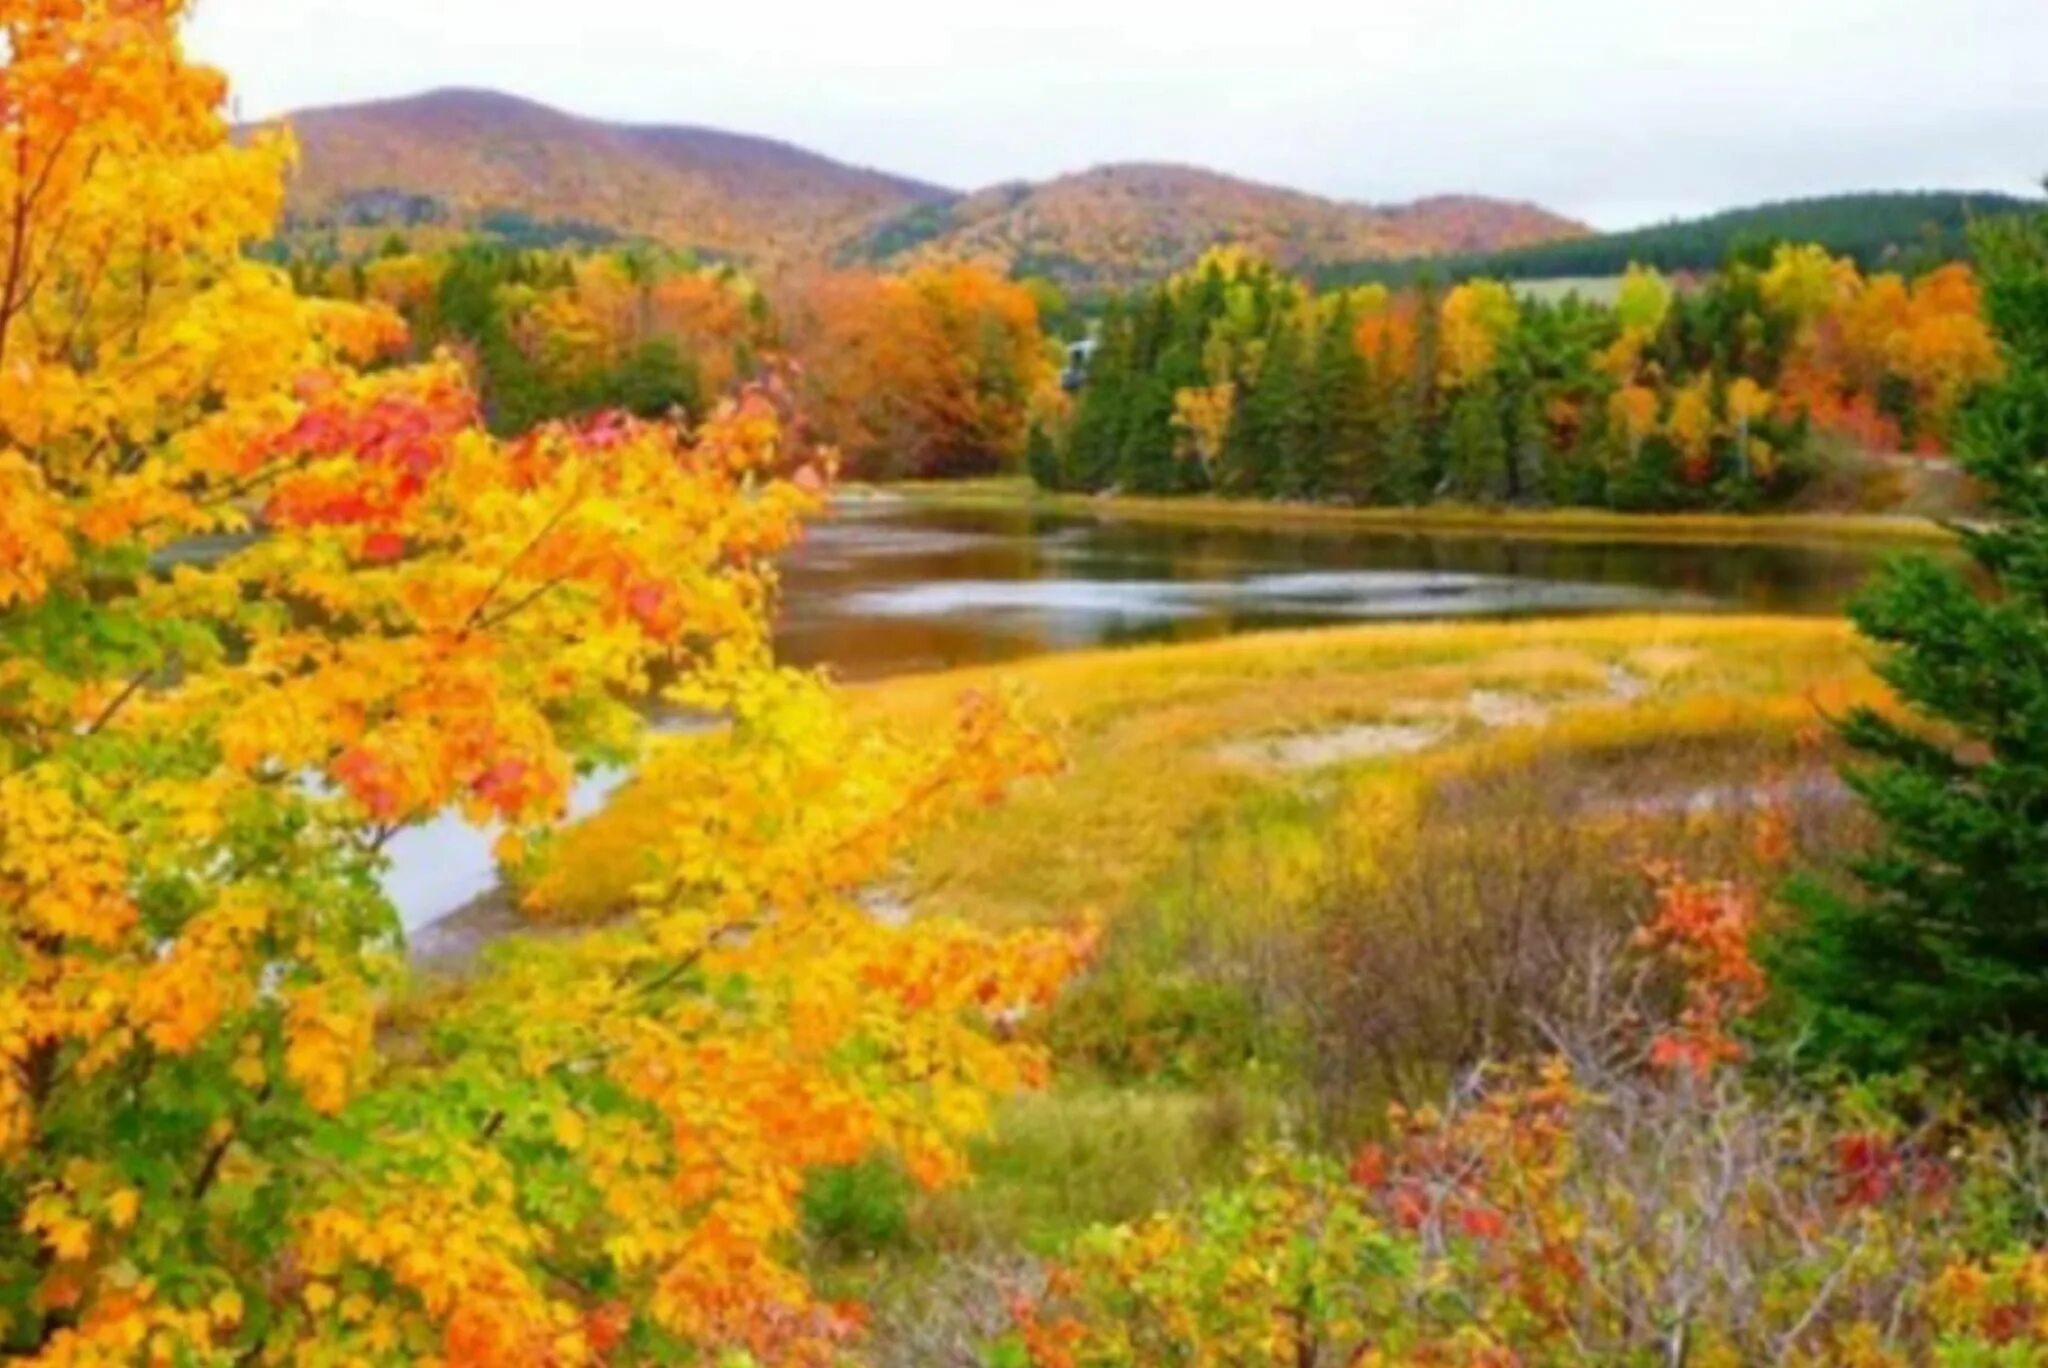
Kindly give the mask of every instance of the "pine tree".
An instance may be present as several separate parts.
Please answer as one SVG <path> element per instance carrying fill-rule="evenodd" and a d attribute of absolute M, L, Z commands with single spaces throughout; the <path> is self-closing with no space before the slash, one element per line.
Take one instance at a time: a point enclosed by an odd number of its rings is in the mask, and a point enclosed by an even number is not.
<path fill-rule="evenodd" d="M 1363 502 L 1370 477 L 1370 449 L 1374 441 L 1376 421 L 1370 372 L 1356 344 L 1354 315 L 1348 300 L 1341 300 L 1318 334 L 1313 371 L 1305 496 L 1322 500 L 1338 495 L 1352 502 Z"/>
<path fill-rule="evenodd" d="M 1128 493 L 1161 494 L 1177 492 L 1178 478 L 1173 421 L 1175 387 L 1163 369 L 1157 367 L 1138 377 L 1133 385 L 1119 454 L 1117 484 Z"/>
<path fill-rule="evenodd" d="M 1412 506 L 1428 501 L 1434 486 L 1414 387 L 1402 379 L 1384 389 L 1385 432 L 1374 486 L 1376 502 Z"/>
<path fill-rule="evenodd" d="M 1921 556 L 1893 565 L 1852 611 L 1860 630 L 1885 648 L 1879 671 L 1914 715 L 1902 722 L 1863 708 L 1845 722 L 1844 737 L 1868 761 L 1847 776 L 1882 826 L 1881 842 L 1856 864 L 1854 892 L 1801 885 L 1794 899 L 1803 916 L 1774 947 L 1771 967 L 1798 1007 L 1802 1030 L 1825 1057 L 1870 1072 L 1920 1065 L 1964 1079 L 1990 1100 L 2017 1104 L 2048 1093 L 2048 217 L 1985 223 L 1975 234 L 1986 312 L 2006 351 L 2007 375 L 1971 407 L 1963 422 L 1961 455 L 1987 493 L 1997 524 L 1964 536 L 1975 573 Z"/>
<path fill-rule="evenodd" d="M 1119 466 L 1131 381 L 1131 339 L 1127 316 L 1114 301 L 1103 322 L 1068 440 L 1061 485 L 1066 489 L 1094 492 L 1108 488 L 1115 480 Z"/>
<path fill-rule="evenodd" d="M 1224 445 L 1222 468 L 1224 489 L 1231 494 L 1273 497 L 1289 493 L 1298 460 L 1297 447 L 1307 427 L 1297 331 L 1289 320 L 1281 319 L 1268 340 L 1258 374 L 1242 388 Z"/>
<path fill-rule="evenodd" d="M 1536 391 L 1531 385 L 1519 385 L 1510 403 L 1511 425 L 1511 446 L 1509 472 L 1511 479 L 1510 497 L 1517 502 L 1538 502 L 1545 498 L 1548 485 L 1549 438 Z"/>
<path fill-rule="evenodd" d="M 1250 406 L 1251 434 L 1257 445 L 1255 489 L 1265 497 L 1303 498 L 1306 473 L 1305 449 L 1309 426 L 1307 380 L 1304 373 L 1300 333 L 1292 320 L 1282 318 L 1269 343 L 1261 377 Z"/>
<path fill-rule="evenodd" d="M 1025 450 L 1026 471 L 1038 488 L 1056 492 L 1063 486 L 1061 465 L 1056 447 L 1042 423 L 1033 421 L 1028 431 Z"/>
<path fill-rule="evenodd" d="M 1467 387 L 1452 404 L 1446 436 L 1446 474 L 1440 491 L 1454 500 L 1476 503 L 1497 503 L 1508 495 L 1510 450 L 1502 419 L 1500 389 L 1492 375 L 1486 375 Z"/>

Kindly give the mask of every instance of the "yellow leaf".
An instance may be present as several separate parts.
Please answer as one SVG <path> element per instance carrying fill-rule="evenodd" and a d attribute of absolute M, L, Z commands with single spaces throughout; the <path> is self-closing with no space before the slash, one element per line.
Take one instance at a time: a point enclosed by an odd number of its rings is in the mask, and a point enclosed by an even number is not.
<path fill-rule="evenodd" d="M 135 1189 L 124 1187 L 113 1194 L 107 1201 L 106 1210 L 110 1221 L 116 1229 L 124 1230 L 133 1225 L 139 1210 L 140 1195 Z"/>

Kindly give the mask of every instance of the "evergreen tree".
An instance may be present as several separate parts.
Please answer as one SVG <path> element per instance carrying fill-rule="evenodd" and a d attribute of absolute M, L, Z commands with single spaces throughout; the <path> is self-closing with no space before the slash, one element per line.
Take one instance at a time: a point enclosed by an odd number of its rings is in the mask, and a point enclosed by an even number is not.
<path fill-rule="evenodd" d="M 1051 491 L 1062 489 L 1061 467 L 1056 448 L 1042 423 L 1034 420 L 1029 427 L 1025 449 L 1025 464 L 1028 475 L 1039 488 Z"/>
<path fill-rule="evenodd" d="M 1511 432 L 1509 474 L 1511 488 L 1510 497 L 1517 502 L 1536 502 L 1546 498 L 1548 486 L 1549 438 L 1537 392 L 1533 386 L 1524 384 L 1517 388 L 1510 402 Z"/>
<path fill-rule="evenodd" d="M 1371 373 L 1356 344 L 1354 315 L 1348 300 L 1341 300 L 1319 332 L 1314 360 L 1304 484 L 1305 496 L 1322 500 L 1338 495 L 1351 502 L 1363 502 L 1370 478 L 1370 450 L 1377 433 Z"/>
<path fill-rule="evenodd" d="M 699 372 L 693 360 L 685 356 L 672 340 L 657 338 L 633 349 L 615 369 L 598 373 L 593 384 L 594 395 L 576 406 L 586 409 L 621 409 L 644 418 L 662 418 L 678 413 L 693 421 L 701 417 L 706 409 Z"/>
<path fill-rule="evenodd" d="M 1412 506 L 1427 502 L 1433 489 L 1428 453 L 1414 386 L 1403 379 L 1383 389 L 1385 426 L 1374 487 L 1376 502 Z"/>
<path fill-rule="evenodd" d="M 1510 449 L 1502 420 L 1500 391 L 1497 380 L 1489 373 L 1465 388 L 1452 403 L 1447 427 L 1445 476 L 1439 490 L 1444 496 L 1464 502 L 1496 504 L 1508 496 Z"/>
<path fill-rule="evenodd" d="M 1107 489 L 1115 480 L 1119 468 L 1131 381 L 1131 341 L 1127 316 L 1114 300 L 1104 319 L 1069 438 L 1062 487 L 1091 492 Z"/>
<path fill-rule="evenodd" d="M 1847 776 L 1884 828 L 1881 843 L 1857 863 L 1855 892 L 1802 885 L 1794 901 L 1804 917 L 1775 945 L 1771 967 L 1800 1008 L 1801 1028 L 1827 1058 L 1877 1072 L 1920 1064 L 1965 1080 L 1994 1101 L 2019 1103 L 2048 1094 L 2048 216 L 1984 224 L 1975 235 L 1987 316 L 2006 351 L 2007 377 L 1974 404 L 1964 420 L 1960 451 L 1987 493 L 1997 524 L 1964 535 L 1975 573 L 1920 556 L 1895 564 L 1853 609 L 1859 628 L 1886 648 L 1879 671 L 1916 716 L 1901 722 L 1864 708 L 1845 722 L 1844 737 L 1869 762 Z"/>
<path fill-rule="evenodd" d="M 1299 333 L 1291 320 L 1282 318 L 1270 338 L 1257 380 L 1236 410 L 1224 454 L 1236 491 L 1271 497 L 1299 497 L 1298 483 L 1303 463 L 1301 453 L 1308 427 Z"/>
<path fill-rule="evenodd" d="M 1117 468 L 1117 485 L 1128 492 L 1144 494 L 1176 493 L 1179 485 L 1173 421 L 1175 386 L 1160 367 L 1136 378 L 1131 390 Z"/>

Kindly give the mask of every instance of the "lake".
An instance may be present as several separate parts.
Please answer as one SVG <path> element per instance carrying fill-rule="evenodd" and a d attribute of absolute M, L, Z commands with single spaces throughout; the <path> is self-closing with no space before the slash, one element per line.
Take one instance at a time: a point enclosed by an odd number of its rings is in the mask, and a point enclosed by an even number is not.
<path fill-rule="evenodd" d="M 881 496 L 841 502 L 786 562 L 779 649 L 784 660 L 863 680 L 1127 643 L 1205 639 L 1252 631 L 1381 621 L 1628 612 L 1835 614 L 1888 551 L 1876 544 L 1845 542 L 1716 544 L 1362 530 L 1322 522 L 1286 527 L 1166 522 L 1011 506 L 950 506 Z M 489 836 L 448 817 L 404 833 L 389 848 L 388 888 L 409 927 L 421 928 L 491 891 L 496 881 Z M 605 772 L 578 786 L 572 815 L 595 811 L 624 778 Z"/>
<path fill-rule="evenodd" d="M 1835 614 L 1887 552 L 1864 542 L 1767 543 L 1627 542 L 1366 530 L 1325 523 L 1286 527 L 1181 523 L 1012 507 L 943 506 L 883 497 L 839 505 L 788 562 L 780 647 L 784 659 L 864 679 L 1126 643 L 1202 639 L 1252 631 L 1376 621 L 1649 611 Z"/>

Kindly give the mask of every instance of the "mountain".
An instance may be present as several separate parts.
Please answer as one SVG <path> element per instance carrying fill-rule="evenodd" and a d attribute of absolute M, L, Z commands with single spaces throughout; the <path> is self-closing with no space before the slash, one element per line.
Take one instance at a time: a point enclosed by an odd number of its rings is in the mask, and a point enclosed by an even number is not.
<path fill-rule="evenodd" d="M 1900 260 L 1924 262 L 1955 258 L 1966 252 L 1965 229 L 1972 219 L 2040 209 L 2040 202 L 1991 192 L 1915 191 L 1846 194 L 1764 204 L 1627 231 L 1446 257 L 1418 253 L 1401 261 L 1363 253 L 1359 260 L 1327 266 L 1317 274 L 1328 284 L 1374 280 L 1400 284 L 1426 273 L 1445 279 L 1479 276 L 1521 280 L 1612 276 L 1637 263 L 1670 272 L 1713 270 L 1743 246 L 1781 242 L 1817 243 L 1870 269 Z"/>
<path fill-rule="evenodd" d="M 608 124 L 494 92 L 444 89 L 408 98 L 304 111 L 289 117 L 302 153 L 290 201 L 295 224 L 525 223 L 580 226 L 591 236 L 643 237 L 717 253 L 749 256 L 820 252 L 877 222 L 922 204 L 951 200 L 952 191 L 841 163 L 785 143 L 705 128 Z"/>
<path fill-rule="evenodd" d="M 887 263 L 936 259 L 982 259 L 1019 274 L 1037 274 L 1082 287 L 1125 285 L 1166 275 L 1193 262 L 1208 248 L 1222 242 L 1244 243 L 1290 269 L 1367 257 L 1392 258 L 1435 252 L 1487 250 L 1584 235 L 1585 227 L 1532 205 L 1465 196 L 1443 196 L 1396 207 L 1344 203 L 1182 165 L 1112 164 L 1037 184 L 1016 183 L 994 187 L 954 202 L 921 204 L 874 231 L 857 253 Z"/>
<path fill-rule="evenodd" d="M 1189 167 L 1140 164 L 1110 165 L 1036 184 L 1006 184 L 965 196 L 922 182 L 837 162 L 786 143 L 703 128 L 611 124 L 575 116 L 526 100 L 488 91 L 444 90 L 401 99 L 304 111 L 289 117 L 302 151 L 291 199 L 293 227 L 477 227 L 528 240 L 645 238 L 719 254 L 777 261 L 839 259 L 898 264 L 937 259 L 976 259 L 1086 287 L 1124 284 L 1177 270 L 1220 241 L 1244 242 L 1290 267 L 1427 253 L 1484 251 L 1585 234 L 1584 227 L 1530 205 L 1454 195 L 1387 207 L 1338 202 Z"/>

